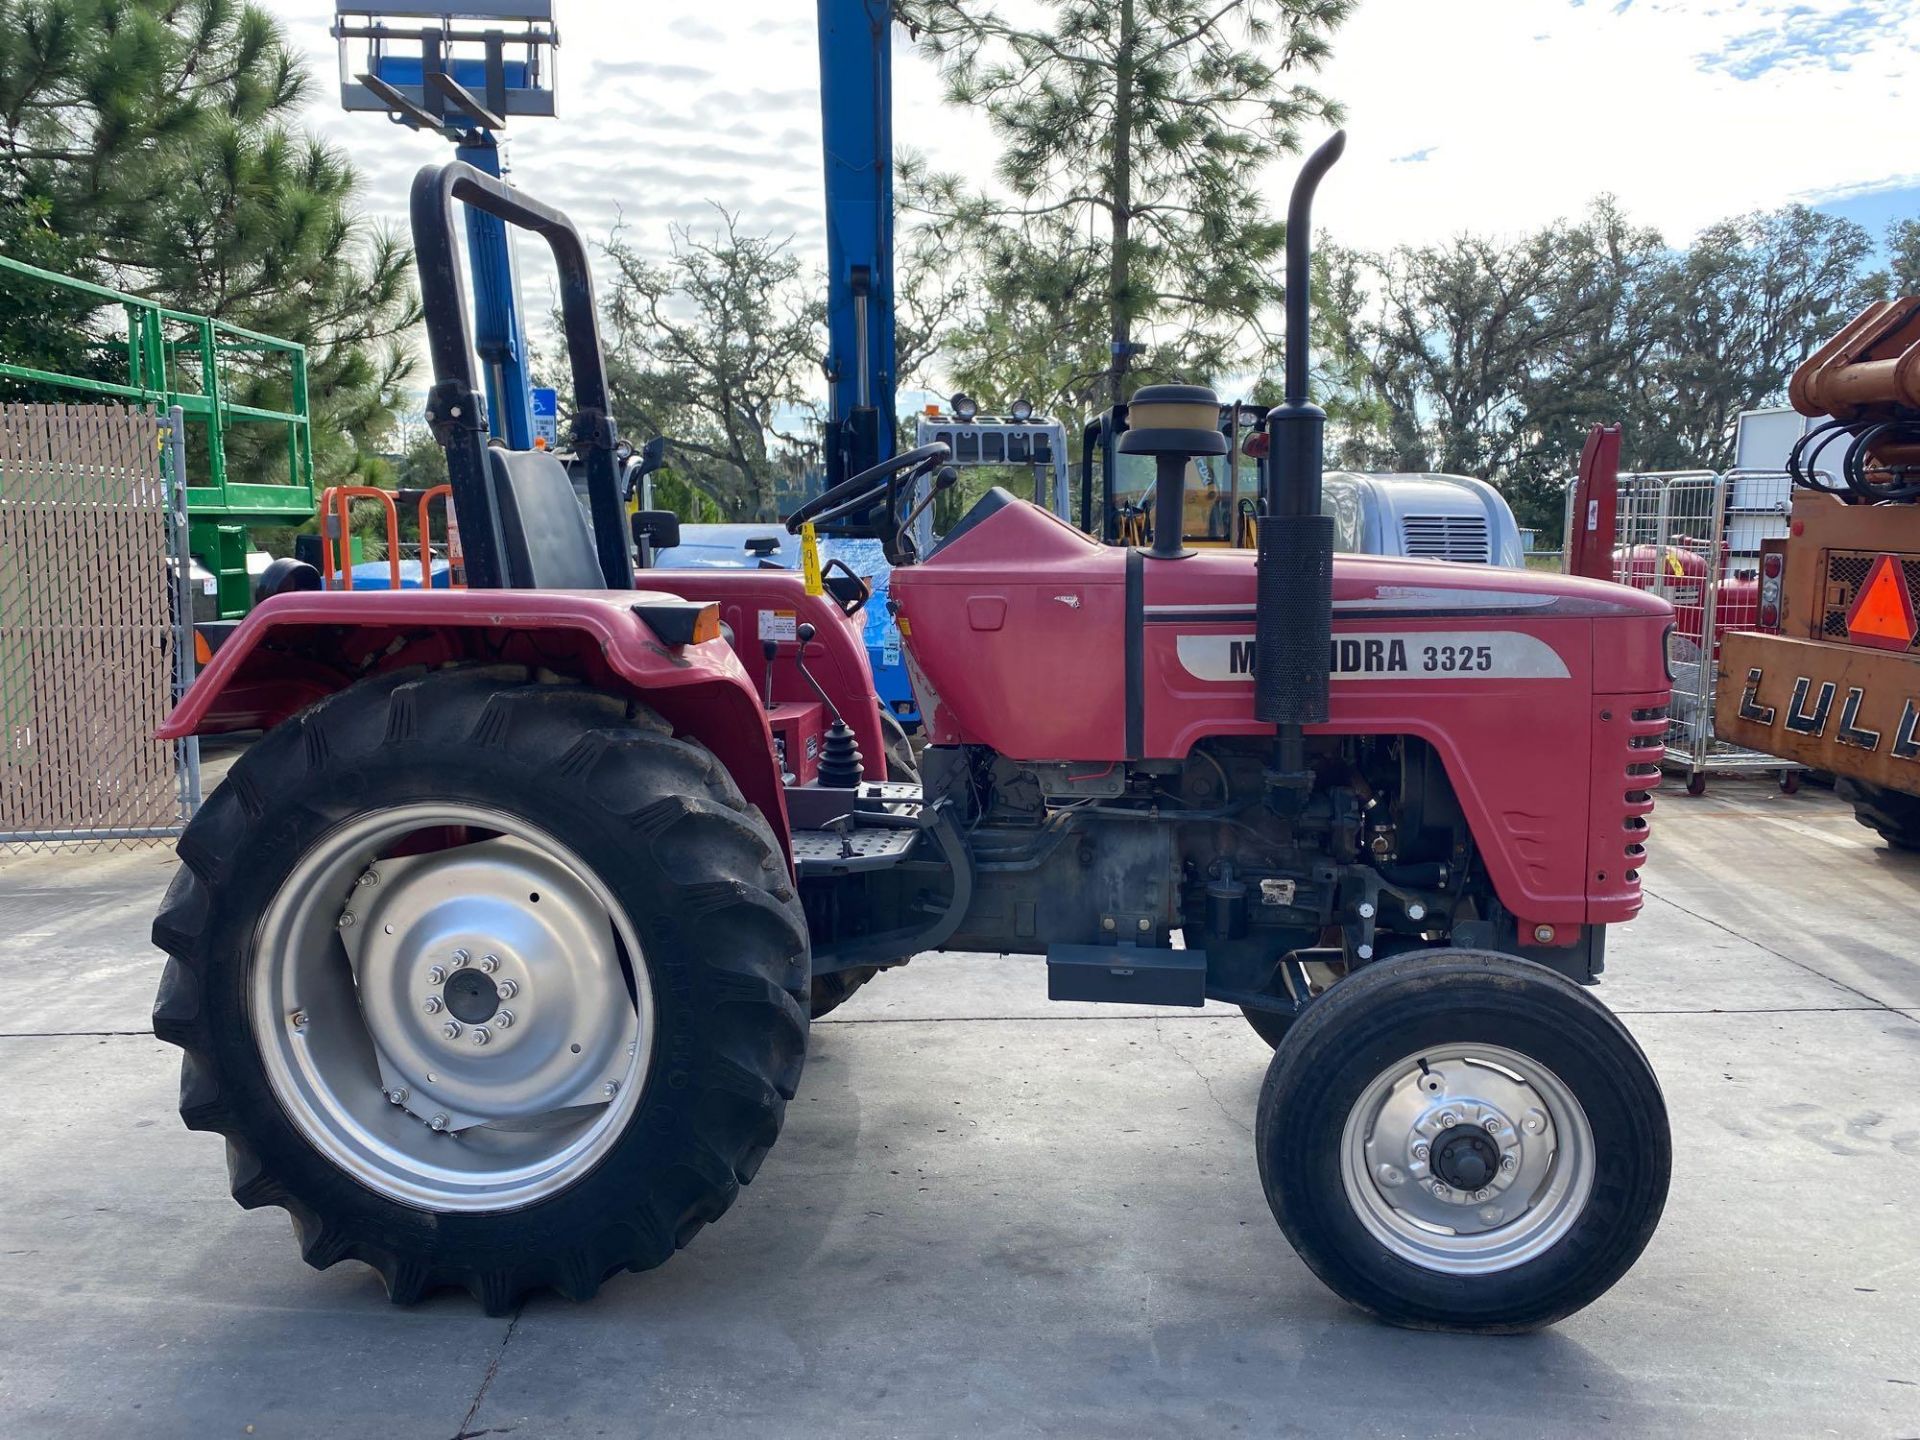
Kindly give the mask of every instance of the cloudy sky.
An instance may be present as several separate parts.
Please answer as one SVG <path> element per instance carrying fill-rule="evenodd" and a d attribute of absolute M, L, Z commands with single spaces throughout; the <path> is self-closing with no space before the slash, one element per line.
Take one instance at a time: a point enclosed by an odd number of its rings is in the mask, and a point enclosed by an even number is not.
<path fill-rule="evenodd" d="M 1715 218 L 1801 199 L 1883 228 L 1888 217 L 1920 216 L 1920 159 L 1909 122 L 1920 93 L 1920 0 L 1360 0 L 1319 83 L 1348 107 L 1349 153 L 1322 193 L 1318 218 L 1347 242 L 1374 247 L 1436 239 L 1466 228 L 1508 233 L 1578 211 L 1600 191 L 1616 194 L 1632 216 L 1680 242 Z M 700 223 L 710 200 L 739 211 L 748 227 L 792 233 L 801 251 L 823 254 L 815 9 L 803 0 L 560 0 L 559 118 L 516 123 L 509 154 L 517 182 L 570 212 L 592 236 L 620 218 L 637 241 L 663 243 L 669 221 Z M 368 179 L 368 205 L 399 218 L 412 170 L 447 155 L 447 146 L 370 115 L 339 112 L 326 0 L 266 0 L 313 59 L 320 86 L 309 121 L 349 149 Z M 946 166 L 989 166 L 995 145 L 982 117 L 943 105 L 937 76 L 896 31 L 896 141 Z M 1277 210 L 1289 179 L 1271 176 Z"/>

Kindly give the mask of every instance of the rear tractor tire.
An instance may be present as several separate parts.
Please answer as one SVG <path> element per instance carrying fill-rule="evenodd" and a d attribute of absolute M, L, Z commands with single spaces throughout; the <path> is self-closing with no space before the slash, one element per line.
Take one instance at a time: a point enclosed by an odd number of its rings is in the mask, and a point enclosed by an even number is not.
<path fill-rule="evenodd" d="M 888 782 L 918 784 L 921 778 L 917 755 L 910 736 L 897 716 L 882 702 L 879 707 L 881 728 L 885 744 L 885 778 Z"/>
<path fill-rule="evenodd" d="M 1495 953 L 1447 950 L 1419 952 L 1366 966 L 1305 1008 L 1277 1050 L 1262 1090 L 1255 1133 L 1261 1177 L 1274 1215 L 1301 1258 L 1339 1296 L 1397 1326 L 1488 1333 L 1524 1331 L 1552 1323 L 1598 1298 L 1630 1268 L 1653 1235 L 1668 1189 L 1672 1151 L 1663 1097 L 1644 1056 L 1623 1026 L 1581 987 L 1543 966 Z"/>
<path fill-rule="evenodd" d="M 1250 1028 L 1270 1047 L 1277 1048 L 1293 1024 L 1295 1017 L 1291 1014 L 1242 1006 L 1242 1013 Z"/>
<path fill-rule="evenodd" d="M 655 1267 L 726 1211 L 774 1143 L 804 1061 L 809 954 L 804 918 L 773 834 L 712 755 L 643 708 L 573 683 L 536 683 L 521 666 L 470 666 L 366 679 L 275 728 L 240 759 L 179 841 L 180 867 L 152 932 L 169 957 L 154 1010 L 156 1034 L 182 1048 L 181 1113 L 188 1127 L 224 1135 L 233 1196 L 246 1209 L 275 1204 L 289 1211 L 304 1259 L 319 1269 L 353 1258 L 375 1267 L 394 1302 L 411 1302 L 442 1286 L 463 1287 L 494 1315 L 543 1286 L 585 1300 L 614 1272 Z"/>
<path fill-rule="evenodd" d="M 1275 992 L 1291 1009 L 1269 1009 L 1241 1006 L 1242 1013 L 1251 1029 L 1270 1047 L 1278 1047 L 1298 1017 L 1299 1008 L 1335 985 L 1347 972 L 1347 962 L 1334 950 L 1324 947 L 1311 951 L 1295 952 L 1284 959 L 1274 982 Z"/>
<path fill-rule="evenodd" d="M 1852 805 L 1858 822 L 1876 832 L 1892 848 L 1907 851 L 1920 851 L 1920 797 L 1842 776 L 1835 781 L 1835 795 Z"/>

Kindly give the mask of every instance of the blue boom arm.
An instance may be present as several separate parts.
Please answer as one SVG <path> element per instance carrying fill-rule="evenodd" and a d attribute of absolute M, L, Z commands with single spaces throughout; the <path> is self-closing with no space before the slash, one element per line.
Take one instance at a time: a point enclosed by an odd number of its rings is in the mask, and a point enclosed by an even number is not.
<path fill-rule="evenodd" d="M 890 0 L 818 0 L 818 15 L 828 256 L 828 347 L 826 367 L 831 399 L 826 438 L 827 484 L 834 484 L 894 454 L 895 386 Z"/>
<path fill-rule="evenodd" d="M 515 450 L 533 449 L 531 390 L 516 269 L 507 228 L 499 218 L 468 205 L 465 216 L 474 293 L 475 345 L 483 364 L 490 433 Z M 471 131 L 456 149 L 456 157 L 495 178 L 501 177 L 500 156 L 493 135 Z"/>

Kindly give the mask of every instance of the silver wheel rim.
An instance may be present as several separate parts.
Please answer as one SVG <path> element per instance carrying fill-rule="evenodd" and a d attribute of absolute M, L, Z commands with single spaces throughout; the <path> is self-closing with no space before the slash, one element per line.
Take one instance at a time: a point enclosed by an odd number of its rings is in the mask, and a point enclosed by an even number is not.
<path fill-rule="evenodd" d="M 1392 1253 L 1427 1270 L 1454 1275 L 1490 1274 L 1526 1263 L 1547 1251 L 1573 1229 L 1591 1193 L 1597 1160 L 1590 1123 L 1570 1088 L 1543 1064 L 1503 1046 L 1452 1044 L 1420 1050 L 1382 1071 L 1364 1088 L 1348 1115 L 1341 1144 L 1342 1181 L 1347 1198 L 1368 1232 Z M 1461 1184 L 1464 1174 L 1487 1181 L 1470 1189 Z"/>
<path fill-rule="evenodd" d="M 655 1037 L 653 994 L 638 939 L 620 906 L 588 866 L 548 834 L 504 811 L 435 801 L 365 813 L 335 829 L 304 854 L 281 886 L 258 928 L 250 978 L 251 1021 L 275 1097 L 306 1140 L 336 1166 L 375 1192 L 434 1211 L 516 1210 L 558 1192 L 594 1168 L 624 1132 L 641 1100 Z M 447 838 L 446 826 L 486 834 L 396 857 Z"/>

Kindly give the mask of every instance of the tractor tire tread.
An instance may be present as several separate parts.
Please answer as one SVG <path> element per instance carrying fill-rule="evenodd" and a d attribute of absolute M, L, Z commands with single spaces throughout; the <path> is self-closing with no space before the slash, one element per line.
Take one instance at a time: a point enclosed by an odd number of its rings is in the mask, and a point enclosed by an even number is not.
<path fill-rule="evenodd" d="M 372 1266 L 393 1302 L 406 1305 L 442 1287 L 467 1290 L 490 1315 L 510 1313 L 528 1293 L 548 1286 L 584 1301 L 613 1273 L 651 1269 L 727 1210 L 769 1151 L 799 1082 L 807 1038 L 808 945 L 805 919 L 772 830 L 712 755 L 641 705 L 512 665 L 473 665 L 382 673 L 323 700 L 263 736 L 205 803 L 179 842 L 180 866 L 153 924 L 152 941 L 168 955 L 154 1008 L 155 1034 L 183 1050 L 180 1110 L 187 1127 L 225 1136 L 231 1194 L 245 1209 L 273 1205 L 288 1211 L 304 1260 L 322 1270 L 349 1257 Z M 667 1101 L 666 1055 L 656 1053 L 642 1110 L 596 1169 L 530 1210 L 568 1203 L 572 1213 L 533 1228 L 543 1243 L 503 1244 L 500 1214 L 434 1216 L 384 1198 L 331 1168 L 281 1116 L 277 1127 L 261 1118 L 276 1102 L 254 1055 L 250 1024 L 233 1038 L 231 995 L 220 1018 L 208 999 L 217 988 L 243 989 L 246 954 L 234 937 L 252 930 L 231 896 L 261 828 L 283 830 L 378 801 L 363 772 L 378 751 L 422 757 L 440 751 L 474 764 L 476 749 L 490 749 L 575 805 L 591 806 L 600 832 L 633 837 L 631 861 L 664 895 L 644 917 L 622 901 L 642 933 L 657 994 L 670 982 L 710 1057 L 674 1074 L 683 1097 Z M 665 1154 L 657 1170 L 643 1168 L 628 1143 L 645 1119 Z"/>
<path fill-rule="evenodd" d="M 1646 1056 L 1625 1026 L 1581 986 L 1543 965 L 1500 953 L 1450 949 L 1414 952 L 1367 965 L 1334 985 L 1303 1010 L 1276 1051 L 1261 1090 L 1255 1132 L 1261 1181 L 1276 1219 L 1301 1259 L 1339 1296 L 1390 1323 L 1408 1328 L 1490 1334 L 1525 1332 L 1549 1325 L 1591 1302 L 1631 1267 L 1651 1238 L 1663 1208 L 1671 1176 L 1671 1142 L 1664 1098 Z M 1425 1029 L 1459 1039 L 1550 1047 L 1593 1124 L 1602 1170 L 1577 1230 L 1544 1254 L 1510 1269 L 1469 1277 L 1428 1272 L 1390 1253 L 1362 1228 L 1343 1189 L 1337 1148 L 1348 1110 L 1379 1064 L 1399 1060 L 1403 1042 Z M 1447 1043 L 1432 1032 L 1409 1044 Z"/>

